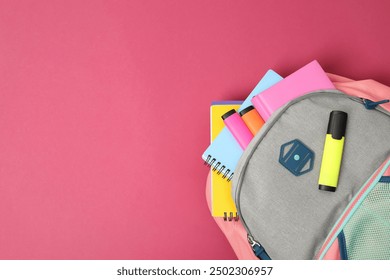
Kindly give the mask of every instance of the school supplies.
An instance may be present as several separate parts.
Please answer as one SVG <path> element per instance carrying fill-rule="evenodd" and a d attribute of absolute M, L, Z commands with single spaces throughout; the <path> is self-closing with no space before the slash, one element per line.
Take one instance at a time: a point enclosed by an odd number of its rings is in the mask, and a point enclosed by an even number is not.
<path fill-rule="evenodd" d="M 336 191 L 340 170 L 342 157 L 345 138 L 345 134 L 348 114 L 346 112 L 338 111 L 332 111 L 330 114 L 328 126 L 325 141 L 324 147 L 319 178 L 319 189 L 332 192 Z"/>
<path fill-rule="evenodd" d="M 212 143 L 205 151 L 202 155 L 202 158 L 207 165 L 211 166 L 213 170 L 220 174 L 229 181 L 232 179 L 237 163 L 242 153 L 242 149 L 228 129 L 224 128 Z M 238 110 L 239 111 L 253 104 L 251 102 L 251 98 L 282 80 L 282 77 L 272 70 L 268 70 L 264 76 L 242 104 Z"/>
<path fill-rule="evenodd" d="M 213 143 L 214 141 L 221 132 L 225 127 L 223 120 L 221 120 L 221 116 L 227 111 L 231 109 L 238 109 L 243 102 L 244 101 L 236 100 L 229 100 L 225 101 L 213 101 L 211 102 L 210 111 L 210 143 Z"/>
<path fill-rule="evenodd" d="M 334 86 L 321 67 L 318 62 L 315 60 L 288 76 L 279 83 L 265 90 L 260 94 L 255 96 L 252 100 L 253 105 L 257 110 L 264 121 L 267 121 L 271 114 L 273 112 L 289 102 L 290 101 L 309 92 L 322 89 L 334 89 Z"/>
<path fill-rule="evenodd" d="M 232 198 L 231 193 L 232 183 L 224 179 L 219 175 L 214 172 L 211 172 L 211 211 L 213 217 L 223 217 L 225 221 L 231 221 L 234 219 L 238 220 L 237 210 Z M 242 102 L 238 101 L 226 101 L 224 102 L 213 102 L 210 108 L 210 130 L 211 142 L 215 139 L 225 126 L 223 121 L 221 117 L 226 111 L 238 109 Z"/>
<path fill-rule="evenodd" d="M 242 149 L 244 150 L 253 138 L 253 134 L 251 133 L 249 129 L 236 111 L 236 110 L 233 109 L 227 112 L 221 117 L 227 127 L 237 141 Z"/>
<path fill-rule="evenodd" d="M 256 134 L 264 124 L 264 121 L 259 114 L 255 108 L 252 105 L 244 109 L 239 113 L 242 119 L 249 129 L 253 135 L 257 135 Z"/>

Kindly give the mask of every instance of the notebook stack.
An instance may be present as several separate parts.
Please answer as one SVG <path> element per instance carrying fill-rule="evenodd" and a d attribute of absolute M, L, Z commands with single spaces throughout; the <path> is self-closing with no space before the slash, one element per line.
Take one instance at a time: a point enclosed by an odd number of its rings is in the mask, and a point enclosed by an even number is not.
<path fill-rule="evenodd" d="M 210 111 L 210 125 L 211 143 L 202 155 L 202 158 L 212 171 L 211 194 L 212 217 L 223 217 L 225 221 L 238 220 L 237 213 L 231 194 L 231 181 L 234 175 L 234 171 L 239 160 L 246 147 L 257 132 L 273 113 L 293 99 L 316 90 L 327 89 L 334 89 L 334 86 L 318 62 L 314 60 L 283 79 L 279 74 L 272 70 L 268 70 L 253 90 L 245 99 L 242 103 L 237 101 L 216 101 L 211 104 Z"/>

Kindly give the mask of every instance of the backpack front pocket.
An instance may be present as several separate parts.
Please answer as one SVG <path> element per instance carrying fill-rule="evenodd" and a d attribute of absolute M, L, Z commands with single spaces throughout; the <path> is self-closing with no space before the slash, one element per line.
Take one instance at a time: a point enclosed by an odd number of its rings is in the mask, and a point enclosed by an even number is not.
<path fill-rule="evenodd" d="M 390 259 L 390 176 L 384 176 L 385 171 L 390 168 L 390 157 L 370 178 L 351 202 L 341 217 L 333 228 L 321 249 L 317 255 L 319 259 L 324 259 L 332 246 L 337 240 L 339 248 L 341 259 L 365 259 L 369 260 L 382 259 Z"/>

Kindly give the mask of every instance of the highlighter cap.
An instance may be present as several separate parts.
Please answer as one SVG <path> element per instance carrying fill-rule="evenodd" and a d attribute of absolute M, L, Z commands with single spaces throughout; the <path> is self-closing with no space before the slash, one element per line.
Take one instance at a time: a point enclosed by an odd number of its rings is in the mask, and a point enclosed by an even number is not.
<path fill-rule="evenodd" d="M 346 112 L 340 111 L 332 111 L 330 114 L 328 126 L 327 130 L 327 134 L 331 134 L 332 138 L 340 140 L 341 138 L 345 136 L 346 126 L 348 114 Z"/>
<path fill-rule="evenodd" d="M 231 110 L 222 115 L 221 117 L 224 121 L 226 119 L 235 113 L 236 113 L 236 110 L 234 109 Z"/>
<path fill-rule="evenodd" d="M 319 190 L 330 191 L 330 192 L 334 192 L 336 191 L 336 187 L 332 186 L 330 186 L 319 184 Z"/>
<path fill-rule="evenodd" d="M 240 116 L 242 116 L 254 109 L 254 106 L 250 105 L 252 106 L 249 106 L 240 112 L 239 113 Z"/>

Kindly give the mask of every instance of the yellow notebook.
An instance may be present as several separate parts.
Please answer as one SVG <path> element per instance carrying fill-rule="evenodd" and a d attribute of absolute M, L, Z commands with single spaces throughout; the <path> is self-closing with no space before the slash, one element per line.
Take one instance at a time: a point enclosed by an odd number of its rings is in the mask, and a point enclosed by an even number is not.
<path fill-rule="evenodd" d="M 231 195 L 232 182 L 222 178 L 223 177 L 215 172 L 211 172 L 211 199 L 212 217 L 224 217 L 225 220 L 237 219 L 237 210 Z M 237 111 L 242 102 L 240 101 L 223 101 L 211 103 L 210 111 L 210 120 L 211 142 L 215 139 L 225 126 L 221 116 L 231 109 L 236 109 Z"/>

